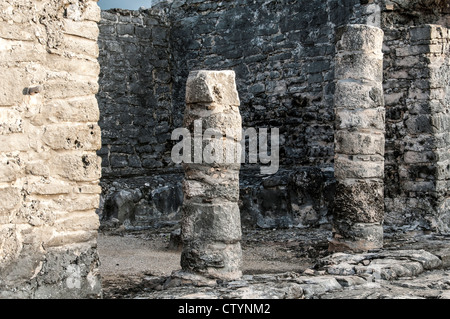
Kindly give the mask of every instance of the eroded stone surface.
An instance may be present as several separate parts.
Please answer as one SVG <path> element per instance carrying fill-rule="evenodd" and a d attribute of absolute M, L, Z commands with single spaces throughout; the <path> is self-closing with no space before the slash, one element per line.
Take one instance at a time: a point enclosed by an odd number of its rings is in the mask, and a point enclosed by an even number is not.
<path fill-rule="evenodd" d="M 101 298 L 101 288 L 96 247 L 96 240 L 99 223 L 96 213 L 101 190 L 98 186 L 101 172 L 100 158 L 95 153 L 101 144 L 100 129 L 97 124 L 99 112 L 95 95 L 98 89 L 97 81 L 100 68 L 97 62 L 98 50 L 97 42 L 100 11 L 96 1 L 52 1 L 19 0 L 15 1 L 1 1 L 0 6 L 0 68 L 2 75 L 0 101 L 0 298 Z"/>
<path fill-rule="evenodd" d="M 204 157 L 201 162 L 183 163 L 185 170 L 183 213 L 181 224 L 181 236 L 183 244 L 183 249 L 181 257 L 181 265 L 184 272 L 192 272 L 214 278 L 235 279 L 241 277 L 241 218 L 238 204 L 239 184 L 238 174 L 241 161 L 235 161 L 229 164 L 215 160 L 210 163 Z M 220 132 L 218 133 L 225 137 L 228 129 L 241 130 L 241 121 L 238 108 L 239 100 L 235 82 L 235 75 L 233 71 L 195 71 L 190 73 L 186 86 L 186 105 L 184 126 L 189 129 L 193 128 L 193 121 L 201 121 L 203 131 L 210 129 Z M 214 141 L 216 146 L 212 146 L 215 150 L 218 142 L 225 153 L 228 146 L 222 139 L 215 138 L 211 140 L 203 140 L 200 151 L 204 154 L 203 150 Z M 194 130 L 191 131 L 193 144 L 195 143 Z M 193 158 L 197 157 L 195 146 Z"/>
<path fill-rule="evenodd" d="M 329 247 L 330 251 L 364 251 L 383 247 L 383 234 L 382 223 L 384 219 L 384 151 L 385 111 L 383 101 L 383 91 L 380 89 L 383 77 L 383 56 L 382 52 L 383 32 L 380 28 L 366 25 L 346 25 L 339 30 L 338 42 L 336 46 L 336 76 L 337 83 L 335 97 L 336 127 L 335 142 L 335 175 L 337 184 L 333 207 L 333 236 Z M 353 86 L 355 94 L 348 92 Z"/>
<path fill-rule="evenodd" d="M 243 269 L 245 273 L 239 280 L 212 280 L 201 276 L 175 271 L 172 275 L 162 276 L 150 275 L 151 271 L 144 274 L 122 278 L 118 272 L 115 282 L 109 274 L 106 285 L 106 298 L 150 298 L 217 299 L 230 298 L 243 299 L 247 298 L 280 299 L 396 299 L 411 298 L 416 299 L 427 298 L 436 299 L 447 298 L 450 286 L 448 266 L 443 261 L 448 259 L 448 237 L 416 233 L 385 232 L 385 249 L 360 254 L 340 253 L 327 253 L 326 230 L 280 230 L 274 231 L 268 230 L 252 231 L 248 230 L 243 233 L 243 246 L 244 258 L 253 258 L 255 253 L 266 259 L 263 263 Z M 288 268 L 283 272 L 264 272 L 271 259 L 288 261 Z M 267 246 L 277 244 L 276 250 L 266 250 Z M 302 270 L 294 270 L 299 265 L 303 266 Z M 152 237 L 152 244 L 156 238 Z"/>

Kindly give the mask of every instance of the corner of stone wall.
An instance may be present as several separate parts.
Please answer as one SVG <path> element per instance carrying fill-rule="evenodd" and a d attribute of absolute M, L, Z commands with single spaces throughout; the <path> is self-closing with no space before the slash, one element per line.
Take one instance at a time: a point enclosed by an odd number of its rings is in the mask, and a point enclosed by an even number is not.
<path fill-rule="evenodd" d="M 447 10 L 441 1 L 384 1 L 382 27 L 385 32 L 384 55 L 384 89 L 386 105 L 386 149 L 385 184 L 386 226 L 395 229 L 419 229 L 437 232 L 448 232 L 449 227 L 447 191 L 448 178 L 447 159 L 444 149 L 448 148 L 446 92 L 449 83 L 448 76 L 448 17 Z"/>

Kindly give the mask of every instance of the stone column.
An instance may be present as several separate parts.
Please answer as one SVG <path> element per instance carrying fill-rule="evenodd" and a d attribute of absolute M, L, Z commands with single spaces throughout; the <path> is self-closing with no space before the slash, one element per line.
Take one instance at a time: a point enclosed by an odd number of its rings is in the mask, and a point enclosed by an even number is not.
<path fill-rule="evenodd" d="M 380 28 L 364 25 L 348 25 L 341 28 L 338 33 L 335 73 L 336 80 L 335 101 L 336 122 L 335 139 L 335 175 L 337 186 L 333 208 L 333 236 L 329 246 L 329 251 L 362 251 L 379 248 L 383 246 L 384 188 L 383 179 L 384 175 L 385 113 L 382 83 L 383 73 L 383 56 L 382 52 L 383 32 Z"/>
<path fill-rule="evenodd" d="M 188 129 L 191 134 L 192 155 L 190 163 L 184 162 L 185 178 L 183 186 L 184 194 L 182 229 L 183 249 L 181 259 L 181 264 L 183 271 L 199 274 L 209 278 L 234 279 L 241 277 L 241 235 L 240 212 L 238 205 L 239 193 L 239 183 L 240 153 L 237 147 L 240 142 L 242 133 L 241 117 L 239 111 L 239 99 L 235 82 L 235 75 L 233 71 L 195 71 L 190 73 L 187 81 L 186 96 L 186 108 L 184 118 L 184 127 Z"/>

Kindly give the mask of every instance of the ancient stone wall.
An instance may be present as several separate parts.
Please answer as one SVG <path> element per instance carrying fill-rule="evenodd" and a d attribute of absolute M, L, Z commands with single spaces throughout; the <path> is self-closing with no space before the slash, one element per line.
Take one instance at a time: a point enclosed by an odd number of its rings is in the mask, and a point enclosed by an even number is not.
<path fill-rule="evenodd" d="M 0 298 L 80 298 L 99 297 L 101 293 L 96 242 L 99 221 L 95 211 L 99 204 L 101 163 L 96 153 L 101 144 L 101 133 L 98 125 L 99 113 L 96 97 L 99 71 L 97 38 L 99 33 L 97 23 L 100 19 L 100 10 L 95 1 L 83 0 L 45 1 L 25 0 L 5 1 L 0 2 L 0 148 Z"/>
<path fill-rule="evenodd" d="M 164 225 L 178 219 L 182 198 L 179 167 L 170 165 L 170 150 L 174 144 L 166 133 L 182 126 L 185 103 L 185 85 L 189 71 L 201 69 L 235 70 L 244 128 L 280 128 L 280 168 L 276 175 L 259 175 L 259 165 L 243 165 L 241 172 L 241 211 L 244 225 L 264 227 L 316 226 L 327 221 L 328 206 L 333 193 L 333 139 L 334 47 L 335 27 L 351 20 L 367 19 L 372 13 L 372 5 L 361 5 L 359 1 L 254 1 L 222 2 L 206 1 L 176 1 L 170 4 L 162 2 L 149 11 L 130 12 L 117 10 L 104 13 L 100 26 L 100 47 L 108 51 L 100 54 L 102 73 L 100 83 L 101 91 L 98 96 L 103 119 L 100 124 L 104 133 L 101 155 L 104 160 L 103 171 L 104 203 L 103 216 L 112 216 L 126 222 L 128 228 Z M 168 39 L 150 36 L 151 30 L 160 28 L 162 23 L 168 23 Z M 168 211 L 155 200 L 161 193 L 174 199 Z M 157 79 L 158 74 L 148 70 L 161 70 L 161 61 L 170 69 L 170 78 Z M 139 90 L 139 94 L 117 84 L 123 81 Z M 152 87 L 153 83 L 158 83 L 160 88 L 170 89 L 170 97 L 163 91 Z M 119 33 L 122 28 L 130 27 L 128 35 Z M 128 61 L 140 61 L 138 66 L 130 65 Z M 131 70 L 125 74 L 122 65 Z M 128 54 L 128 45 L 135 49 Z M 126 106 L 127 97 L 133 106 Z M 113 62 L 120 58 L 123 65 Z M 266 198 L 271 198 L 271 205 L 267 204 Z"/>
<path fill-rule="evenodd" d="M 260 175 L 258 165 L 243 164 L 240 175 L 240 205 L 243 226 L 274 227 L 310 227 L 329 223 L 330 206 L 334 197 L 334 140 L 335 48 L 337 27 L 348 24 L 363 24 L 381 28 L 385 33 L 383 46 L 384 62 L 383 87 L 386 98 L 385 193 L 386 216 L 385 226 L 442 229 L 447 222 L 446 203 L 446 174 L 444 151 L 447 144 L 438 143 L 444 132 L 445 112 L 433 113 L 430 107 L 437 99 L 445 106 L 447 98 L 434 98 L 437 81 L 448 83 L 442 77 L 438 80 L 431 78 L 434 68 L 444 75 L 446 38 L 433 31 L 428 38 L 420 38 L 420 29 L 430 25 L 449 27 L 449 10 L 446 1 L 430 0 L 262 1 L 177 1 L 161 1 L 150 10 L 132 12 L 120 10 L 105 12 L 101 23 L 100 46 L 106 50 L 100 57 L 102 68 L 101 92 L 98 96 L 102 114 L 106 118 L 100 123 L 105 137 L 100 155 L 104 158 L 103 196 L 100 213 L 107 220 L 112 216 L 130 228 L 155 227 L 174 224 L 179 220 L 182 201 L 181 168 L 170 161 L 170 150 L 174 144 L 168 133 L 182 125 L 185 102 L 185 85 L 189 71 L 201 69 L 235 70 L 244 128 L 280 128 L 280 170 L 274 175 Z M 124 75 L 124 66 L 131 72 Z M 170 198 L 169 205 L 163 198 Z"/>
<path fill-rule="evenodd" d="M 208 138 L 199 141 L 196 136 L 185 137 L 194 150 L 194 154 L 182 165 L 185 171 L 183 185 L 184 197 L 181 235 L 183 246 L 181 257 L 181 265 L 183 271 L 208 277 L 223 279 L 237 279 L 242 276 L 241 219 L 238 202 L 239 198 L 239 171 L 241 164 L 236 145 L 240 143 L 242 136 L 242 123 L 239 109 L 240 101 L 236 87 L 234 71 L 201 71 L 191 71 L 186 86 L 186 106 L 183 126 L 190 132 L 196 127 L 203 134 L 212 134 Z M 198 150 L 202 143 L 209 146 L 204 151 L 201 149 L 203 160 L 199 162 Z"/>
<path fill-rule="evenodd" d="M 102 147 L 98 154 L 102 157 L 102 183 L 103 193 L 100 213 L 102 220 L 116 220 L 126 224 L 128 228 L 139 229 L 143 227 L 164 225 L 172 220 L 178 220 L 182 197 L 180 167 L 174 168 L 175 164 L 170 159 L 172 144 L 170 138 L 173 127 L 171 63 L 171 53 L 169 49 L 169 23 L 163 11 L 132 11 L 116 9 L 102 12 L 102 18 L 99 24 L 100 34 L 99 42 L 101 67 L 98 98 L 101 115 L 99 124 L 102 129 Z"/>
<path fill-rule="evenodd" d="M 449 23 L 445 8 L 435 5 L 423 5 L 424 1 L 394 2 L 386 1 L 382 23 L 385 32 L 384 49 L 384 86 L 386 109 L 386 145 L 385 182 L 386 226 L 399 227 L 413 229 L 417 228 L 448 232 L 448 211 L 446 207 L 448 170 L 447 169 L 448 135 L 447 116 L 448 106 L 447 93 L 449 85 L 448 78 L 448 36 L 446 27 Z"/>

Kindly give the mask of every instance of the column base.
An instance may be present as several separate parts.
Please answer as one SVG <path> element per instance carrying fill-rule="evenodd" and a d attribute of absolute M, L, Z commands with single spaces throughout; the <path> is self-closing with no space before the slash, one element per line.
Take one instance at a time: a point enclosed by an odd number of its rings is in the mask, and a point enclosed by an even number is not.
<path fill-rule="evenodd" d="M 242 252 L 240 243 L 228 244 L 215 242 L 217 243 L 200 244 L 191 242 L 185 242 L 181 256 L 181 265 L 183 271 L 196 274 L 202 276 L 213 279 L 232 280 L 236 280 L 242 277 L 241 265 L 242 259 Z"/>
<path fill-rule="evenodd" d="M 359 224 L 345 225 L 345 227 L 335 225 L 333 231 L 333 237 L 329 242 L 328 252 L 342 252 L 346 251 L 357 252 L 364 252 L 383 248 L 383 226 L 380 224 L 367 224 L 357 223 Z"/>

